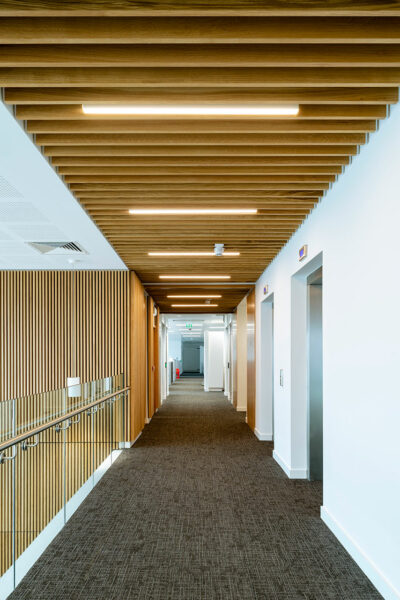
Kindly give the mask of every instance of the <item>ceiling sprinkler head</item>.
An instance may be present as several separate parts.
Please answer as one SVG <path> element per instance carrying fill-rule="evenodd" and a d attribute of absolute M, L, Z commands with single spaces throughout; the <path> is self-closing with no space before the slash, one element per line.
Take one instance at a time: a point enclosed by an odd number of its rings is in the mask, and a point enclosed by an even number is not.
<path fill-rule="evenodd" d="M 214 252 L 216 256 L 223 256 L 224 250 L 224 244 L 222 243 L 216 243 L 214 246 Z"/>
<path fill-rule="evenodd" d="M 205 299 L 205 304 L 210 304 L 211 302 L 208 298 L 206 301 Z"/>

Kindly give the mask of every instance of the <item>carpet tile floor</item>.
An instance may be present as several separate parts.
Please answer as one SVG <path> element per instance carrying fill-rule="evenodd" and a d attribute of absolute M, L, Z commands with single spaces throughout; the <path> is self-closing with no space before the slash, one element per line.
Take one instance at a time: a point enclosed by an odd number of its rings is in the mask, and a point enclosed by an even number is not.
<path fill-rule="evenodd" d="M 272 443 L 258 441 L 246 424 L 243 413 L 237 413 L 221 393 L 204 393 L 200 379 L 183 379 L 172 387 L 172 393 L 149 424 L 133 448 L 124 451 L 13 593 L 9 600 L 373 600 L 382 598 L 319 517 L 322 494 L 321 483 L 288 479 L 272 457 Z"/>

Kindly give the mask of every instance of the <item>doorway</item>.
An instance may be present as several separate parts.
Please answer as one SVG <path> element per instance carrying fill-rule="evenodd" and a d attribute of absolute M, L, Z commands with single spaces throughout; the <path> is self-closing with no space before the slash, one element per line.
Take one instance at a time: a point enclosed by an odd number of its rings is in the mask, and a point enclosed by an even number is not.
<path fill-rule="evenodd" d="M 182 343 L 182 376 L 193 377 L 198 377 L 202 376 L 201 359 L 201 348 L 203 344 L 199 343 L 199 341 L 186 341 Z"/>
<path fill-rule="evenodd" d="M 322 305 L 323 283 L 322 266 L 307 277 L 307 333 L 308 383 L 308 471 L 310 480 L 322 481 L 323 477 L 323 355 Z"/>

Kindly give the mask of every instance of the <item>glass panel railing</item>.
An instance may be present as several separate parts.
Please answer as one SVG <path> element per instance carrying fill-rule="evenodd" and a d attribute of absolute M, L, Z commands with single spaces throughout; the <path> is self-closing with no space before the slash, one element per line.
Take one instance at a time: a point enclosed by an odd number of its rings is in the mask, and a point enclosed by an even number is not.
<path fill-rule="evenodd" d="M 65 388 L 6 401 L 0 403 L 0 443 L 21 433 L 28 431 L 65 415 L 72 411 L 82 408 L 96 400 L 124 388 L 124 376 L 121 374 Z"/>
<path fill-rule="evenodd" d="M 0 403 L 0 600 L 5 599 L 72 514 L 118 455 L 124 445 L 128 419 L 127 400 L 128 388 L 124 387 L 124 376 L 120 375 L 56 391 Z"/>

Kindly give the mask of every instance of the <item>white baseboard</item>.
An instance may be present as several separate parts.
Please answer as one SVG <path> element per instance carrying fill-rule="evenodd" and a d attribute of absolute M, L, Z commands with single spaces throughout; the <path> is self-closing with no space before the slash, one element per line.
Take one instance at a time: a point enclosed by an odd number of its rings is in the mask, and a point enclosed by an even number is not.
<path fill-rule="evenodd" d="M 130 449 L 136 442 L 140 437 L 142 434 L 142 430 L 136 437 L 133 441 L 129 441 L 121 442 L 119 444 L 119 448 L 124 449 Z"/>
<path fill-rule="evenodd" d="M 149 424 L 151 420 L 149 417 L 146 417 L 145 422 L 147 424 Z"/>
<path fill-rule="evenodd" d="M 386 600 L 400 600 L 400 590 L 396 590 L 395 588 L 378 567 L 364 552 L 358 544 L 346 530 L 341 525 L 334 517 L 325 506 L 321 506 L 321 517 L 324 522 L 337 538 L 340 542 L 384 598 Z"/>
<path fill-rule="evenodd" d="M 273 450 L 273 458 L 279 465 L 289 478 L 294 479 L 308 479 L 308 473 L 306 469 L 301 469 L 297 468 L 295 469 L 291 468 L 275 450 Z"/>
<path fill-rule="evenodd" d="M 5 600 L 13 592 L 16 587 L 56 536 L 63 528 L 65 524 L 120 454 L 123 450 L 114 450 L 67 503 L 37 536 L 16 561 L 14 566 L 10 567 L 0 578 L 0 600 Z"/>
<path fill-rule="evenodd" d="M 243 407 L 237 406 L 236 409 L 237 412 L 247 412 L 247 407 Z"/>
<path fill-rule="evenodd" d="M 273 434 L 271 433 L 262 433 L 256 428 L 255 427 L 254 432 L 259 441 L 272 441 L 273 439 Z"/>

